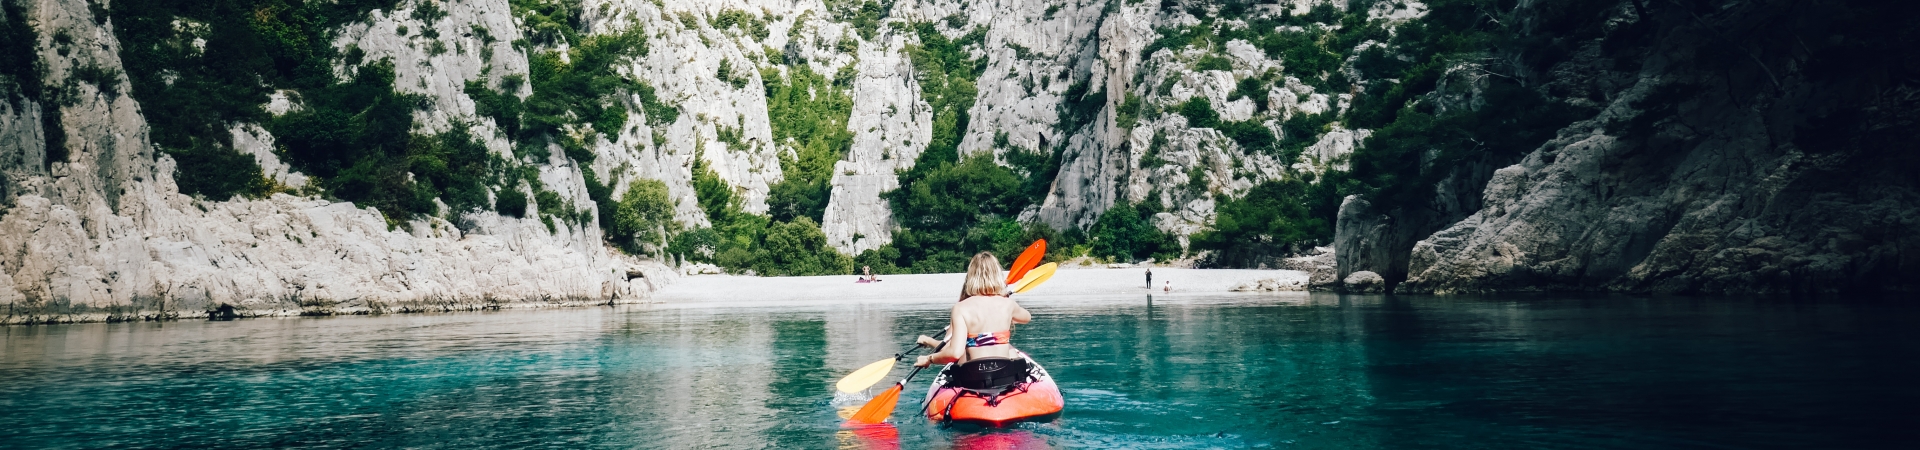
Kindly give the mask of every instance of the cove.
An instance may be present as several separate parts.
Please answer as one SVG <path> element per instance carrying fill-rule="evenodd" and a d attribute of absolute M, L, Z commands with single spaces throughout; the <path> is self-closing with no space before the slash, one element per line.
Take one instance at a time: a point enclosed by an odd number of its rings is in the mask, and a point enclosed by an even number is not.
<path fill-rule="evenodd" d="M 1081 296 L 1032 301 L 1035 322 L 1017 329 L 1012 341 L 1048 367 L 1067 396 L 1067 411 L 1055 421 L 995 430 L 939 427 L 914 414 L 926 388 L 924 375 L 905 391 L 891 430 L 853 432 L 840 428 L 840 409 L 860 405 L 862 398 L 835 398 L 830 384 L 856 367 L 893 353 L 914 336 L 941 328 L 947 303 L 864 302 L 841 305 L 711 306 L 674 304 L 477 313 L 0 327 L 0 443 L 17 448 L 335 447 L 890 448 L 1607 448 L 1906 447 L 1918 442 L 1920 338 L 1912 329 L 1920 310 L 1908 302 L 1845 298 L 1795 299 L 1541 295 L 1430 297 L 1315 294 L 1180 296 Z"/>

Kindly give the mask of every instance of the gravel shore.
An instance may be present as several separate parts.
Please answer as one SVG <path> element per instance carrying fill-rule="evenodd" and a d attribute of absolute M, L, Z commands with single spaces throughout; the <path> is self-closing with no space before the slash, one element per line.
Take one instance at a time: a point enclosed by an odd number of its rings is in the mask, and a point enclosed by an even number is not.
<path fill-rule="evenodd" d="M 964 274 L 882 275 L 882 282 L 857 284 L 855 275 L 800 277 L 766 277 L 727 275 L 697 275 L 684 277 L 654 294 L 651 300 L 671 304 L 782 303 L 839 303 L 952 301 L 958 297 Z M 1306 272 L 1283 270 L 1154 268 L 1151 293 L 1145 285 L 1144 268 L 1113 268 L 1063 269 L 1044 284 L 1020 296 L 1021 299 L 1044 300 L 1048 298 L 1117 295 L 1165 295 L 1220 294 L 1232 292 L 1235 287 L 1264 280 L 1306 280 Z M 1173 282 L 1171 293 L 1162 290 L 1167 281 Z"/>

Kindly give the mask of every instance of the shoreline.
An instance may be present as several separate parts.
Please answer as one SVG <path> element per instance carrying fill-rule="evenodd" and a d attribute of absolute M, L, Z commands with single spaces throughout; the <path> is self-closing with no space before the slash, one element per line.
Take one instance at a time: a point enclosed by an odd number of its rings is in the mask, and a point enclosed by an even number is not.
<path fill-rule="evenodd" d="M 877 283 L 856 283 L 857 275 L 841 275 L 801 277 L 765 277 L 730 275 L 689 275 L 653 293 L 649 300 L 662 304 L 687 306 L 750 303 L 806 304 L 951 302 L 957 300 L 964 275 L 960 273 L 882 275 Z M 1139 295 L 1171 296 L 1238 293 L 1235 288 L 1265 280 L 1297 281 L 1304 287 L 1308 274 L 1302 271 L 1265 269 L 1200 269 L 1154 268 L 1154 289 L 1145 287 L 1144 268 L 1062 268 L 1046 283 L 1018 296 L 1023 300 L 1042 300 L 1067 297 Z M 1166 281 L 1172 281 L 1173 291 L 1167 292 L 1161 288 Z"/>
<path fill-rule="evenodd" d="M 65 324 L 344 316 L 550 309 L 602 306 L 655 305 L 675 307 L 727 306 L 732 307 L 776 307 L 860 303 L 905 304 L 955 301 L 964 273 L 882 275 L 878 283 L 856 283 L 858 275 L 839 275 L 796 277 L 769 277 L 718 274 L 654 276 L 654 290 L 640 296 L 623 295 L 610 298 L 542 298 L 513 301 L 488 296 L 444 297 L 412 302 L 361 301 L 354 305 L 310 300 L 268 305 L 245 301 L 226 311 L 196 311 L 159 307 L 77 311 L 9 311 L 0 326 L 25 326 Z M 1235 288 L 1265 280 L 1297 281 L 1304 286 L 1308 273 L 1294 270 L 1154 268 L 1155 289 L 1146 289 L 1144 268 L 1063 267 L 1048 282 L 1018 297 L 1022 300 L 1040 301 L 1095 296 L 1169 296 L 1240 293 Z M 1170 293 L 1161 288 L 1166 281 L 1174 282 Z"/>

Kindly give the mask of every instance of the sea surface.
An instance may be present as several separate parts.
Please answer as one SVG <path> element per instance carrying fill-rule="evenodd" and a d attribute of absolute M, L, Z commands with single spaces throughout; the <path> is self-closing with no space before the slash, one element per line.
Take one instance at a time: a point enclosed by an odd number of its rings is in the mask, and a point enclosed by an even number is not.
<path fill-rule="evenodd" d="M 904 364 L 870 393 L 835 396 L 831 383 L 855 368 L 891 355 L 914 337 L 944 326 L 947 301 L 885 303 L 660 305 L 472 313 L 0 327 L 0 447 L 13 448 L 1097 448 L 1920 448 L 1920 305 L 1901 300 L 1793 299 L 1536 295 L 1487 297 L 1344 296 L 1327 294 L 1159 295 L 1028 298 L 1035 321 L 1014 331 L 1013 342 L 1048 368 L 1064 391 L 1068 409 L 1056 420 L 1000 430 L 940 426 L 915 415 L 930 376 L 917 377 L 887 427 L 843 429 L 841 416 L 909 370 Z"/>

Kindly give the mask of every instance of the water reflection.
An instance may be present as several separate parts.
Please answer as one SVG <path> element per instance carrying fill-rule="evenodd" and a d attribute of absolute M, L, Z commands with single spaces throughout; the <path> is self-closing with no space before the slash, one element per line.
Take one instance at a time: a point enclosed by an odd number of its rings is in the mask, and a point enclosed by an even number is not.
<path fill-rule="evenodd" d="M 1037 316 L 1015 339 L 1060 381 L 1069 409 L 1056 421 L 1004 430 L 943 428 L 917 417 L 925 377 L 908 387 L 890 425 L 843 429 L 844 415 L 906 372 L 904 364 L 869 393 L 835 396 L 833 380 L 945 325 L 945 303 L 746 308 L 654 306 L 495 313 L 84 325 L 0 328 L 0 442 L 22 447 L 203 446 L 527 447 L 1027 448 L 1072 447 L 1230 448 L 1301 445 L 1315 447 L 1626 447 L 1799 445 L 1840 448 L 1915 441 L 1912 379 L 1920 374 L 1920 339 L 1906 330 L 1920 315 L 1904 304 L 1589 296 L 1397 297 L 1293 294 L 1224 296 L 1040 297 L 1022 300 Z"/>

